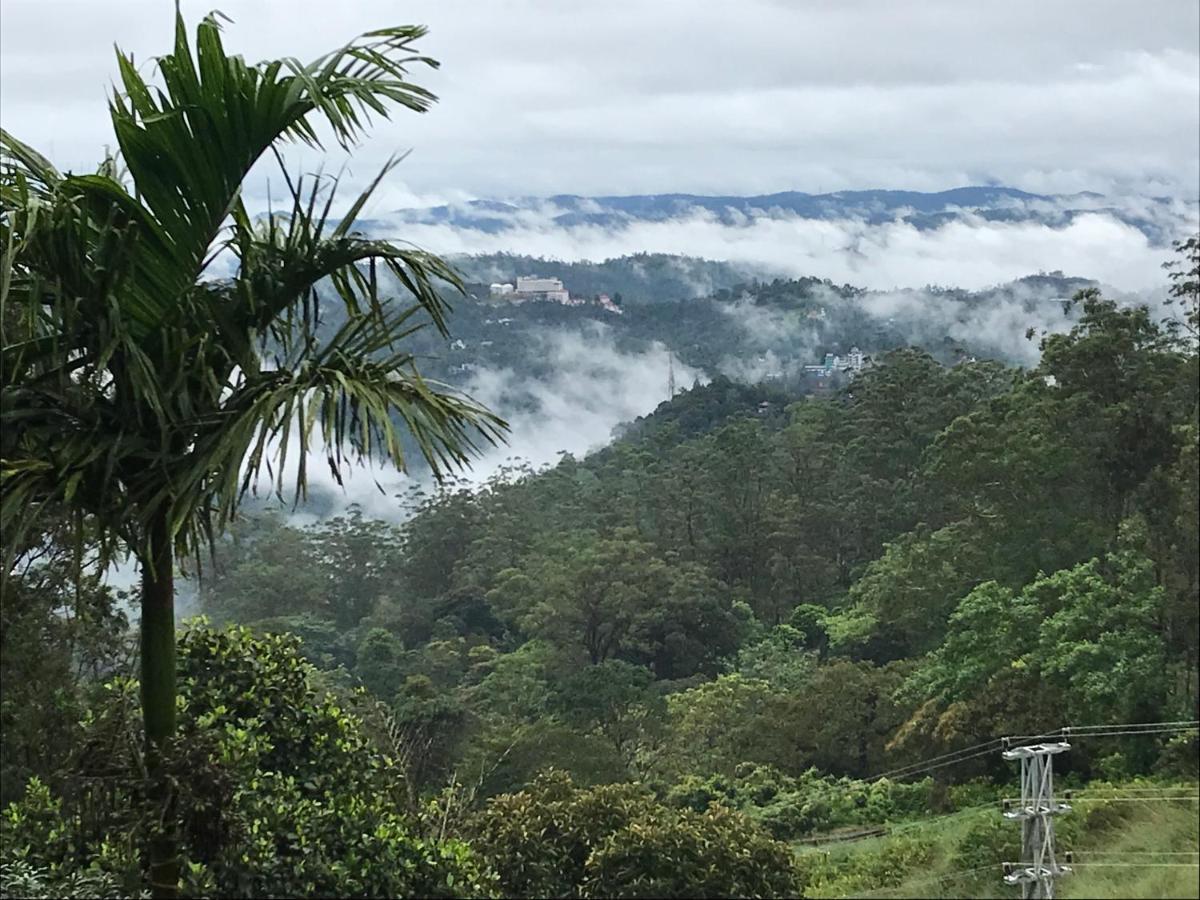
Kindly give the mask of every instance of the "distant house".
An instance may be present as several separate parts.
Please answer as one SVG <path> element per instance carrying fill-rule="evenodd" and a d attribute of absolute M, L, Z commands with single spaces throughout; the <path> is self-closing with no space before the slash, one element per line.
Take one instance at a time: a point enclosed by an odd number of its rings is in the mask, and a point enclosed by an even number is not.
<path fill-rule="evenodd" d="M 622 308 L 614 303 L 608 294 L 599 294 L 597 298 L 597 302 L 599 306 L 609 312 L 619 314 L 623 314 Z"/>

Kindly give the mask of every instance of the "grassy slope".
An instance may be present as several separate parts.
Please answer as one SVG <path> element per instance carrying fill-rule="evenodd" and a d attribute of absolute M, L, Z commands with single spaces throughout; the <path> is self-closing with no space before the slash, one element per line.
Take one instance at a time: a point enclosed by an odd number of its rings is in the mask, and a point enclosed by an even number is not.
<path fill-rule="evenodd" d="M 1101 866 L 1094 863 L 1193 863 L 1200 836 L 1196 805 L 1176 802 L 1136 804 L 1138 810 L 1125 825 L 1100 831 L 1094 841 L 1080 841 L 1075 874 L 1063 881 L 1060 896 L 1067 898 L 1137 898 L 1200 897 L 1200 869 L 1193 866 L 1150 867 Z M 1085 852 L 1088 848 L 1113 855 L 1093 855 Z"/>
<path fill-rule="evenodd" d="M 1003 884 L 997 860 L 1018 858 L 1019 824 L 1002 820 L 995 805 L 893 827 L 888 836 L 814 848 L 796 845 L 801 865 L 816 874 L 807 894 L 814 897 L 1016 898 L 1020 889 Z M 1057 895 L 1064 898 L 1200 898 L 1200 869 L 1194 865 L 1200 845 L 1200 820 L 1195 802 L 1098 803 L 1082 799 L 1060 828 L 1061 844 L 1075 849 L 1075 873 L 1059 880 Z M 1135 863 L 1174 863 L 1169 866 L 1129 865 Z M 1193 784 L 1181 793 L 1196 794 Z"/>

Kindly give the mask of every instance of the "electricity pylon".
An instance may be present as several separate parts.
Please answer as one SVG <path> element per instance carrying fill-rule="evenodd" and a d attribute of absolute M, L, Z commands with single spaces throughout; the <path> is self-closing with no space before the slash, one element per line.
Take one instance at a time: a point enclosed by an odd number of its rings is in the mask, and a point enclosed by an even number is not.
<path fill-rule="evenodd" d="M 1022 858 L 1020 863 L 1004 865 L 1005 883 L 1021 885 L 1023 900 L 1054 898 L 1054 878 L 1071 872 L 1070 867 L 1058 865 L 1055 853 L 1054 816 L 1071 809 L 1070 805 L 1055 800 L 1053 788 L 1053 756 L 1071 748 L 1067 742 L 1040 744 L 1008 749 L 1008 739 L 1004 739 L 1003 759 L 1021 761 L 1021 794 L 1019 805 L 1015 809 L 1005 800 L 1004 817 L 1021 821 L 1022 839 Z"/>

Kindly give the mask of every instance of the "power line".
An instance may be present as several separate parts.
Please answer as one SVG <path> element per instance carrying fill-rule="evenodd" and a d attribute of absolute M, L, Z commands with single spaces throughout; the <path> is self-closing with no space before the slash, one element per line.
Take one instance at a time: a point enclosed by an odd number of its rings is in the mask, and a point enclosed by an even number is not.
<path fill-rule="evenodd" d="M 1078 866 L 1085 866 L 1094 868 L 1099 867 L 1177 867 L 1196 868 L 1200 867 L 1200 861 L 1189 863 L 1161 862 L 1148 862 L 1144 863 L 1130 862 L 1113 863 L 1099 862 L 1094 863 L 1077 861 L 1072 864 Z"/>
<path fill-rule="evenodd" d="M 1074 731 L 1082 731 L 1092 729 L 1100 729 L 1112 727 L 1127 727 L 1132 728 L 1166 726 L 1180 726 L 1186 728 L 1194 728 L 1200 726 L 1200 720 L 1173 720 L 1154 722 L 1126 723 L 1120 723 L 1074 726 L 1068 726 Z"/>
<path fill-rule="evenodd" d="M 944 876 L 874 889 L 849 895 L 852 898 L 864 898 L 882 896 L 900 891 L 907 891 L 917 887 L 957 880 L 986 871 L 1001 868 L 1000 864 L 989 864 L 973 868 L 951 873 Z M 1072 865 L 1095 867 L 1181 867 L 1194 868 L 1200 866 L 1200 862 L 1194 863 L 1092 863 L 1084 861 L 1074 861 Z"/>
<path fill-rule="evenodd" d="M 1082 733 L 1070 733 L 1069 737 L 1079 739 L 1095 737 L 1148 735 L 1176 733 L 1195 729 L 1176 727 L 1168 727 L 1164 728 L 1140 729 L 1097 731 Z"/>
<path fill-rule="evenodd" d="M 987 803 L 965 808 L 954 812 L 907 821 L 894 825 L 882 825 L 877 828 L 867 829 L 839 834 L 835 832 L 822 835 L 815 835 L 797 840 L 796 843 L 812 845 L 816 850 L 823 845 L 839 843 L 852 843 L 875 837 L 887 838 L 914 830 L 932 830 L 962 817 L 993 811 L 997 808 L 998 802 L 992 801 Z"/>
<path fill-rule="evenodd" d="M 990 864 L 964 870 L 939 877 L 913 882 L 907 882 L 902 885 L 889 886 L 851 895 L 851 897 L 866 897 L 881 896 L 903 890 L 907 891 L 914 887 L 957 880 L 988 870 L 994 870 L 999 868 L 998 864 Z"/>
<path fill-rule="evenodd" d="M 1140 736 L 1166 735 L 1174 733 L 1164 730 L 1159 731 L 1099 733 L 1075 736 L 1070 737 L 1077 742 L 1091 737 L 1104 738 L 1131 737 Z"/>
<path fill-rule="evenodd" d="M 989 803 L 963 809 L 955 812 L 913 821 L 888 828 L 887 835 L 893 835 L 916 829 L 936 828 L 950 820 L 973 814 L 977 815 L 984 812 L 994 812 L 998 804 L 994 801 Z"/>
<path fill-rule="evenodd" d="M 1017 811 L 1004 814 L 1022 821 L 1023 863 L 1019 869 L 1007 864 L 992 864 L 934 879 L 905 884 L 905 888 L 937 883 L 1000 867 L 1009 883 L 1021 883 L 1024 897 L 1053 897 L 1054 877 L 1070 872 L 1070 867 L 1058 865 L 1055 859 L 1052 814 L 1070 808 L 1054 800 L 1052 784 L 1052 754 L 1068 748 L 1067 739 L 1140 736 L 1178 733 L 1200 730 L 1200 720 L 1178 720 L 1173 721 L 1066 726 L 1039 734 L 995 738 L 873 775 L 862 781 L 872 783 L 888 778 L 901 779 L 924 774 L 986 755 L 998 747 L 1004 748 L 1005 758 L 1022 760 L 1022 799 Z M 1200 795 L 1165 794 L 1166 789 L 1142 788 L 1127 790 L 1144 796 L 1070 797 L 1081 802 L 1200 802 Z M 1093 866 L 1200 866 L 1195 863 L 1080 863 Z M 929 823 L 911 822 L 889 829 L 886 836 L 921 827 L 933 827 Z M 943 821 L 984 810 L 990 804 L 954 812 L 934 819 Z M 891 893 L 902 888 L 894 887 L 867 892 L 856 896 L 868 897 Z M 1040 741 L 1057 737 L 1061 743 L 1014 745 L 1018 741 Z"/>
<path fill-rule="evenodd" d="M 1186 785 L 1161 785 L 1157 787 L 1131 787 L 1121 786 L 1121 793 L 1165 793 L 1169 791 L 1188 791 L 1192 790 L 1193 785 L 1188 784 Z M 1104 787 L 1088 787 L 1080 791 L 1075 792 L 1081 794 L 1095 793 L 1106 790 Z"/>
<path fill-rule="evenodd" d="M 1200 729 L 1200 720 L 1179 720 L 1175 721 L 1089 725 L 1071 725 L 1038 734 L 1015 735 L 1004 738 L 994 738 L 987 741 L 895 768 L 863 779 L 868 783 L 888 778 L 893 780 L 907 778 L 985 755 L 1006 741 L 1039 741 L 1051 738 L 1076 738 L 1157 734 L 1180 732 Z"/>
<path fill-rule="evenodd" d="M 1076 799 L 1092 799 L 1096 800 L 1115 799 L 1144 799 L 1148 800 L 1165 799 L 1196 799 L 1196 793 L 1182 793 L 1182 791 L 1197 791 L 1197 785 L 1192 784 L 1174 792 L 1166 791 L 1139 793 L 1118 791 L 1108 792 L 1101 790 L 1084 790 L 1067 792 Z"/>
<path fill-rule="evenodd" d="M 996 738 L 987 742 L 947 753 L 868 777 L 864 781 L 873 782 L 886 778 L 893 779 L 904 778 L 985 755 L 993 751 L 1000 743 L 1000 739 Z"/>
<path fill-rule="evenodd" d="M 1154 856 L 1200 856 L 1200 850 L 1196 851 L 1104 851 L 1082 850 L 1074 850 L 1070 851 L 1075 855 L 1096 856 L 1143 856 L 1147 855 Z"/>
<path fill-rule="evenodd" d="M 1200 721 L 1194 720 L 1181 721 L 1070 726 L 1064 726 L 1054 731 L 1039 734 L 1010 736 L 1009 740 L 1040 740 L 1050 737 L 1074 738 L 1181 732 L 1200 729 Z"/>
<path fill-rule="evenodd" d="M 886 778 L 896 779 L 912 777 L 912 776 L 922 774 L 953 765 L 993 753 L 996 749 L 995 746 L 953 759 L 949 759 L 942 762 L 924 765 L 901 774 L 886 773 L 883 775 L 874 777 L 869 781 L 877 781 Z"/>
<path fill-rule="evenodd" d="M 823 845 L 839 843 L 849 843 L 868 838 L 882 836 L 890 833 L 890 829 L 881 826 L 876 828 L 864 829 L 858 831 L 837 833 L 837 832 L 815 835 L 799 839 L 795 843 L 812 845 L 816 849 Z"/>
<path fill-rule="evenodd" d="M 1076 803 L 1099 802 L 1139 802 L 1152 803 L 1178 801 L 1195 802 L 1200 802 L 1200 795 L 1190 795 L 1188 796 L 1146 797 L 1118 797 L 1114 798 L 1096 797 L 1072 798 L 1071 802 Z"/>

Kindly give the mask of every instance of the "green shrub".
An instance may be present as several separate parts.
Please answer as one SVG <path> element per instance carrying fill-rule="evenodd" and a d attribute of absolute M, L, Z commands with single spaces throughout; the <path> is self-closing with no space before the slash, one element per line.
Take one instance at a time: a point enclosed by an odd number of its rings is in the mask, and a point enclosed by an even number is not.
<path fill-rule="evenodd" d="M 587 861 L 587 877 L 580 893 L 583 897 L 664 898 L 709 897 L 785 897 L 797 894 L 797 883 L 791 851 L 785 844 L 771 840 L 746 817 L 718 806 L 701 814 L 688 810 L 665 811 L 627 826 L 608 835 Z"/>
<path fill-rule="evenodd" d="M 662 806 L 641 786 L 628 784 L 606 785 L 588 789 L 577 787 L 565 773 L 552 771 L 539 776 L 526 790 L 493 798 L 472 823 L 473 845 L 497 873 L 505 896 L 586 897 L 752 897 L 797 895 L 799 887 L 791 851 L 740 814 L 719 807 L 703 812 Z"/>
<path fill-rule="evenodd" d="M 945 791 L 950 811 L 960 811 L 993 803 L 997 803 L 997 786 L 987 779 L 974 779 L 963 783 L 946 786 Z"/>
<path fill-rule="evenodd" d="M 854 825 L 875 825 L 928 813 L 932 783 L 929 779 L 909 784 L 881 780 L 869 783 L 845 778 L 835 778 L 811 769 L 797 777 L 791 777 L 768 765 L 740 764 L 732 776 L 714 775 L 707 778 L 687 775 L 667 791 L 666 800 L 670 805 L 702 812 L 717 804 L 739 811 L 760 824 L 779 840 L 790 840 L 803 835 Z"/>
<path fill-rule="evenodd" d="M 841 897 L 896 887 L 915 872 L 928 867 L 934 859 L 934 844 L 930 840 L 914 837 L 890 837 L 876 849 L 865 852 L 834 855 L 822 850 L 800 854 L 798 865 L 804 897 Z"/>
<path fill-rule="evenodd" d="M 256 636 L 246 628 L 214 630 L 202 624 L 186 631 L 179 640 L 180 735 L 166 756 L 181 824 L 180 843 L 189 893 L 222 896 L 468 896 L 486 892 L 488 885 L 464 843 L 421 836 L 403 812 L 400 779 L 392 761 L 368 741 L 361 720 L 312 687 L 313 666 L 299 655 L 296 639 L 283 635 Z M 103 783 L 108 791 L 98 805 L 89 794 L 70 795 L 71 815 L 41 782 L 32 782 L 24 799 L 5 810 L 3 861 L 22 861 L 45 870 L 52 880 L 95 871 L 108 872 L 128 893 L 141 885 L 140 861 L 132 848 L 143 846 L 158 813 L 147 804 L 138 772 L 137 682 L 119 678 L 108 685 L 107 700 L 86 719 L 79 765 L 64 784 Z"/>
<path fill-rule="evenodd" d="M 1181 733 L 1170 737 L 1165 741 L 1159 756 L 1153 767 L 1156 775 L 1193 780 L 1200 778 L 1200 736 L 1195 733 Z"/>
<path fill-rule="evenodd" d="M 953 853 L 953 870 L 972 869 L 1001 862 L 1016 862 L 1021 860 L 1021 829 L 1017 822 L 1004 818 L 998 813 L 992 816 L 983 815 L 973 822 L 956 844 Z"/>
<path fill-rule="evenodd" d="M 132 895 L 110 874 L 95 868 L 84 871 L 77 871 L 61 876 L 23 859 L 13 859 L 0 863 L 0 898 L 25 898 L 29 900 L 105 900 L 109 898 L 125 898 Z M 149 897 L 148 891 L 132 896 Z"/>

